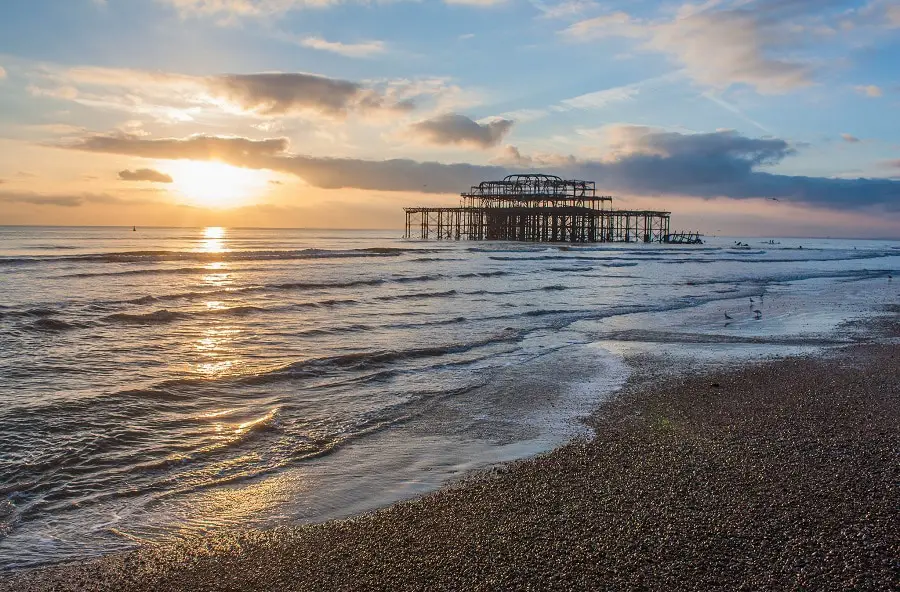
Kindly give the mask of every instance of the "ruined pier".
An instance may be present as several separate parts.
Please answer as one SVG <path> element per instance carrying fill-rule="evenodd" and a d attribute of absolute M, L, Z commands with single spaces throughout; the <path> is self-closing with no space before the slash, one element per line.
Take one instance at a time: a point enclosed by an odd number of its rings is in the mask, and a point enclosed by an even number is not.
<path fill-rule="evenodd" d="M 670 212 L 643 210 L 619 210 L 612 207 L 612 196 L 597 195 L 594 181 L 565 180 L 557 176 L 540 174 L 510 175 L 499 181 L 485 181 L 463 193 L 458 207 L 406 207 L 405 238 L 448 240 L 490 240 L 585 243 L 596 242 L 667 242 L 670 236 Z"/>

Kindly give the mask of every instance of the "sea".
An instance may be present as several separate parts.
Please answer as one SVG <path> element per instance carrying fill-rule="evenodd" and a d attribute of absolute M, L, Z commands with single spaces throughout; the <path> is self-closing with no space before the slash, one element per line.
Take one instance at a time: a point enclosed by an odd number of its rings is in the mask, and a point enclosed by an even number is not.
<path fill-rule="evenodd" d="M 490 466 L 543 452 L 591 432 L 582 420 L 623 388 L 639 355 L 663 356 L 672 366 L 729 364 L 814 352 L 864 338 L 857 321 L 879 316 L 900 294 L 900 242 L 872 240 L 707 237 L 703 245 L 617 244 L 542 244 L 403 240 L 397 231 L 251 229 L 234 228 L 0 227 L 0 571 L 73 560 L 235 528 L 264 528 L 352 516 L 427 492 Z"/>

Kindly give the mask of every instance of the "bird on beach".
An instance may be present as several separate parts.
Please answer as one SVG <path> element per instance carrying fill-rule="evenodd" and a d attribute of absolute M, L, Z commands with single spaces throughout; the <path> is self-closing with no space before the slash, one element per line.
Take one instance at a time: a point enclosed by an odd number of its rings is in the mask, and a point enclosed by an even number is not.
<path fill-rule="evenodd" d="M 729 320 L 733 318 L 725 311 L 724 314 L 725 318 Z"/>
<path fill-rule="evenodd" d="M 750 303 L 751 305 L 755 303 L 754 299 L 751 297 L 749 297 Z"/>
<path fill-rule="evenodd" d="M 757 320 L 761 319 L 762 312 L 760 310 L 756 309 L 752 311 L 754 313 L 756 321 Z"/>

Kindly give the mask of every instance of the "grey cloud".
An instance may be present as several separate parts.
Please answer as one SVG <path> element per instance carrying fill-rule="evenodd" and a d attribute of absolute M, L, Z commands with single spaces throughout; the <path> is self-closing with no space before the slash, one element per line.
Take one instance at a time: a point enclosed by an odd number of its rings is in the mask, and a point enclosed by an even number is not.
<path fill-rule="evenodd" d="M 286 138 L 277 138 L 256 140 L 240 137 L 197 135 L 184 138 L 147 139 L 140 136 L 121 134 L 112 135 L 91 135 L 62 146 L 79 150 L 94 152 L 122 154 L 147 158 L 212 160 L 217 159 L 236 161 L 249 158 L 283 153 L 289 145 Z"/>
<path fill-rule="evenodd" d="M 669 158 L 687 159 L 693 161 L 700 161 L 707 159 L 720 165 L 730 162 L 750 167 L 777 163 L 796 151 L 786 141 L 775 138 L 758 139 L 745 137 L 733 130 L 724 130 L 712 133 L 690 134 L 658 131 L 638 126 L 620 126 L 630 137 L 625 147 L 628 151 L 650 154 L 656 154 Z"/>
<path fill-rule="evenodd" d="M 153 169 L 143 168 L 132 171 L 133 170 L 123 170 L 118 173 L 118 177 L 120 180 L 131 181 L 142 181 L 160 183 L 172 183 L 173 179 L 169 175 Z"/>
<path fill-rule="evenodd" d="M 848 210 L 877 206 L 890 211 L 900 211 L 900 181 L 888 179 L 846 179 L 782 175 L 757 170 L 761 167 L 778 163 L 796 151 L 788 142 L 774 138 L 750 139 L 731 131 L 695 134 L 684 134 L 626 126 L 616 153 L 608 160 L 585 161 L 569 157 L 540 158 L 547 165 L 544 172 L 595 180 L 601 190 L 640 195 L 679 195 L 706 198 L 770 198 L 833 209 Z M 242 138 L 195 137 L 182 140 L 152 140 L 136 137 L 118 138 L 114 145 L 122 154 L 166 158 L 201 158 L 213 152 L 206 147 L 215 145 L 217 157 L 237 166 L 268 169 L 297 175 L 313 186 L 329 189 L 345 188 L 436 193 L 457 193 L 480 181 L 498 178 L 521 170 L 522 163 L 534 162 L 517 151 L 505 155 L 514 157 L 515 163 L 494 166 L 424 162 L 402 159 L 375 161 L 346 158 L 339 159 L 287 154 L 285 141 L 279 139 L 255 141 Z M 69 148 L 96 149 L 95 143 L 86 142 Z M 103 143 L 104 151 L 112 151 L 113 144 Z"/>
<path fill-rule="evenodd" d="M 355 159 L 339 159 L 304 156 L 292 156 L 268 159 L 268 168 L 297 175 L 314 186 L 327 189 L 352 188 L 385 191 L 410 191 L 430 193 L 458 193 L 483 180 L 501 177 L 508 173 L 503 167 L 475 165 L 462 163 L 456 164 L 446 164 L 435 162 L 420 162 L 407 159 L 395 159 L 383 161 L 371 161 Z"/>
<path fill-rule="evenodd" d="M 138 202 L 104 194 L 83 193 L 79 194 L 49 194 L 21 191 L 0 191 L 0 202 L 17 203 L 24 203 L 36 205 L 46 205 L 66 207 L 75 207 L 87 203 L 102 203 L 106 204 L 123 203 L 138 203 Z"/>
<path fill-rule="evenodd" d="M 859 138 L 848 133 L 843 133 L 842 132 L 841 137 L 845 142 L 852 143 L 858 143 L 862 141 Z"/>
<path fill-rule="evenodd" d="M 370 111 L 384 110 L 393 111 L 410 111 L 415 105 L 409 100 L 395 102 L 387 99 L 376 91 L 356 82 L 303 73 L 264 73 L 260 74 L 227 75 L 208 78 L 208 87 L 215 94 L 247 111 L 251 111 L 264 115 L 283 115 L 302 110 L 314 110 L 333 116 L 344 115 L 351 110 Z"/>
<path fill-rule="evenodd" d="M 441 145 L 466 144 L 484 148 L 496 146 L 510 130 L 514 124 L 512 120 L 500 119 L 485 124 L 481 124 L 463 115 L 450 113 L 419 122 L 411 126 L 412 133 L 427 142 Z"/>

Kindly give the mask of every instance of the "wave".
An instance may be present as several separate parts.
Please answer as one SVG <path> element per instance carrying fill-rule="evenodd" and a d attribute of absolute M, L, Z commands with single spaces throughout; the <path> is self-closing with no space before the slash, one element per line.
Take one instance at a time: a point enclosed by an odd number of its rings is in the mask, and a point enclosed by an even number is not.
<path fill-rule="evenodd" d="M 205 267 L 183 267 L 179 268 L 158 268 L 95 272 L 80 272 L 58 276 L 64 278 L 83 278 L 119 276 L 161 275 L 184 275 L 220 273 L 231 271 L 229 270 L 216 270 Z M 242 271 L 251 271 L 246 269 L 242 269 Z"/>
<path fill-rule="evenodd" d="M 474 278 L 479 277 L 483 278 L 492 277 L 498 277 L 510 275 L 514 272 L 504 271 L 492 271 L 490 272 L 477 272 L 467 273 L 461 274 L 456 277 L 461 278 Z"/>
<path fill-rule="evenodd" d="M 36 307 L 21 311 L 12 310 L 7 312 L 0 311 L 0 318 L 9 317 L 46 317 L 58 315 L 61 312 L 54 309 L 40 307 Z"/>
<path fill-rule="evenodd" d="M 375 300 L 384 301 L 415 299 L 440 298 L 458 295 L 456 290 L 447 290 L 449 291 L 433 292 L 424 292 L 403 294 L 380 296 L 375 298 Z"/>
<path fill-rule="evenodd" d="M 28 329 L 35 331 L 46 332 L 62 332 L 87 327 L 87 324 L 70 321 L 64 321 L 59 319 L 49 318 L 40 318 L 29 326 Z"/>
<path fill-rule="evenodd" d="M 602 264 L 603 267 L 611 268 L 624 267 L 633 267 L 639 265 L 639 262 L 614 262 Z"/>
<path fill-rule="evenodd" d="M 505 330 L 499 334 L 485 339 L 464 343 L 458 343 L 440 346 L 407 349 L 403 350 L 378 350 L 303 360 L 263 373 L 238 379 L 241 383 L 256 385 L 285 380 L 326 375 L 336 370 L 345 371 L 360 371 L 373 369 L 394 363 L 426 358 L 435 358 L 455 354 L 465 353 L 475 349 L 495 344 L 515 342 L 521 340 L 522 332 L 515 330 Z"/>
<path fill-rule="evenodd" d="M 179 261 L 204 262 L 237 261 L 258 261 L 348 258 L 381 257 L 395 257 L 406 254 L 419 255 L 440 252 L 436 249 L 412 249 L 375 247 L 343 250 L 335 250 L 311 248 L 292 250 L 241 250 L 216 252 L 155 250 L 151 251 L 132 251 L 70 255 L 42 255 L 27 257 L 18 256 L 0 258 L 0 264 L 64 262 L 127 263 L 149 263 Z"/>
<path fill-rule="evenodd" d="M 410 259 L 410 261 L 415 262 L 429 262 L 452 261 L 462 261 L 466 259 L 460 258 L 436 257 L 419 257 L 417 258 Z"/>
<path fill-rule="evenodd" d="M 147 313 L 117 313 L 105 316 L 102 320 L 109 323 L 132 324 L 163 324 L 193 317 L 210 315 L 219 316 L 242 316 L 253 313 L 266 311 L 266 309 L 254 306 L 237 306 L 235 307 L 194 311 L 173 311 L 166 309 L 157 310 Z"/>

